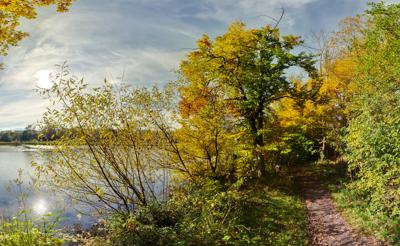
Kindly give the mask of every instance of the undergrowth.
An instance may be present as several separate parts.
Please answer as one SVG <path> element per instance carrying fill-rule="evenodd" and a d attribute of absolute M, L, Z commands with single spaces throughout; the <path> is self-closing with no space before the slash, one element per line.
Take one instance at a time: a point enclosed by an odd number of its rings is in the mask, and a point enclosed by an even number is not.
<path fill-rule="evenodd" d="M 337 207 L 348 223 L 363 234 L 368 235 L 372 235 L 378 240 L 396 245 L 400 245 L 400 219 L 389 215 L 383 206 L 379 207 L 375 206 L 369 202 L 368 196 L 361 196 L 359 192 L 352 188 L 352 174 L 347 171 L 345 162 L 339 162 L 325 161 L 309 167 L 314 175 L 318 175 L 327 186 L 331 192 L 332 197 Z"/>
<path fill-rule="evenodd" d="M 161 205 L 148 206 L 138 210 L 135 214 L 125 216 L 115 215 L 108 220 L 106 227 L 108 232 L 105 238 L 89 239 L 99 245 L 283 245 L 309 245 L 305 222 L 305 211 L 301 199 L 292 193 L 258 184 L 250 186 L 237 183 L 233 185 L 226 186 L 214 181 L 207 181 L 200 187 L 191 186 L 177 192 L 168 203 Z"/>

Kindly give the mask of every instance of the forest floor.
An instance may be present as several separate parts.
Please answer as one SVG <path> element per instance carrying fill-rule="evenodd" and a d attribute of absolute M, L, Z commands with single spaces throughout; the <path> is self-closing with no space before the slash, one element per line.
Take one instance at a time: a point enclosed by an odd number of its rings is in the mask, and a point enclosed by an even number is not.
<path fill-rule="evenodd" d="M 332 199 L 329 191 L 320 179 L 307 170 L 304 169 L 297 173 L 295 180 L 304 199 L 307 212 L 308 230 L 312 245 L 347 246 L 367 246 L 384 245 L 376 240 L 372 237 L 362 235 L 348 225 L 337 209 Z"/>

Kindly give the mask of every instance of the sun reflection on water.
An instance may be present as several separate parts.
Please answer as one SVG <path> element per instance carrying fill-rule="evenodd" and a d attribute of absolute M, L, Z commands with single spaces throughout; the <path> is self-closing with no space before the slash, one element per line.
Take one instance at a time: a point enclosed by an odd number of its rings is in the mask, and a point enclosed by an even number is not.
<path fill-rule="evenodd" d="M 40 200 L 36 201 L 33 205 L 33 210 L 36 214 L 40 215 L 44 215 L 47 211 L 48 210 L 47 203 L 45 200 Z"/>

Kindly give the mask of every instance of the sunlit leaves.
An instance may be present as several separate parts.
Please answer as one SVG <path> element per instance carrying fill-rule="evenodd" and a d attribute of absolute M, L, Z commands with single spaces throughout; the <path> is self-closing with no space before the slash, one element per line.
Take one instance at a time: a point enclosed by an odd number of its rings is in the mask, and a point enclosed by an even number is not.
<path fill-rule="evenodd" d="M 12 46 L 16 46 L 18 43 L 20 41 L 28 35 L 27 33 L 20 30 L 18 28 L 20 24 L 21 18 L 30 19 L 36 18 L 37 14 L 37 7 L 51 5 L 56 5 L 59 12 L 64 12 L 68 10 L 68 7 L 76 0 L 0 0 L 0 56 L 6 56 L 11 45 Z"/>
<path fill-rule="evenodd" d="M 399 96 L 400 86 L 399 82 L 400 70 L 400 60 L 398 55 L 400 51 L 400 32 L 398 28 L 400 17 L 400 5 L 396 4 L 386 6 L 382 3 L 371 4 L 371 9 L 367 11 L 366 17 L 368 28 L 363 36 L 353 47 L 357 55 L 354 60 L 357 69 L 354 77 L 351 81 L 353 93 L 353 97 L 350 104 L 351 116 L 346 140 L 348 145 L 348 158 L 351 170 L 357 174 L 357 180 L 351 185 L 355 192 L 368 201 L 374 209 L 383 209 L 390 216 L 399 217 L 398 205 L 400 205 L 399 190 L 399 170 L 400 158 L 399 154 L 400 138 L 400 101 Z"/>
<path fill-rule="evenodd" d="M 243 129 L 251 136 L 245 140 L 253 149 L 256 158 L 260 163 L 258 171 L 262 172 L 264 155 L 260 151 L 264 145 L 264 138 L 263 129 L 271 111 L 270 107 L 272 103 L 284 97 L 293 92 L 291 83 L 286 77 L 286 70 L 295 66 L 302 68 L 312 77 L 317 77 L 312 56 L 302 52 L 296 53 L 292 50 L 302 43 L 301 38 L 291 35 L 281 37 L 279 29 L 268 26 L 257 29 L 250 29 L 240 22 L 236 22 L 229 27 L 226 33 L 212 40 L 207 36 L 203 36 L 198 42 L 198 48 L 188 54 L 186 59 L 181 63 L 181 72 L 183 84 L 181 88 L 181 111 L 183 115 L 195 114 L 215 102 L 215 98 L 209 95 L 215 95 L 220 102 L 225 104 L 225 108 L 231 117 L 235 117 L 247 126 Z"/>
<path fill-rule="evenodd" d="M 171 102 L 168 90 L 131 88 L 125 85 L 121 85 L 117 88 L 105 80 L 103 86 L 88 90 L 86 82 L 75 77 L 68 72 L 67 65 L 60 65 L 60 72 L 52 75 L 53 85 L 50 89 L 40 89 L 41 94 L 54 103 L 53 107 L 48 109 L 41 123 L 41 130 L 53 129 L 60 135 L 60 139 L 55 139 L 52 143 L 55 148 L 52 156 L 46 156 L 46 162 L 35 170 L 41 174 L 46 174 L 46 180 L 51 179 L 51 187 L 64 191 L 80 202 L 102 211 L 109 210 L 120 213 L 132 211 L 136 206 L 146 205 L 150 202 L 156 202 L 166 195 L 157 193 L 154 186 L 163 187 L 166 177 L 163 173 L 162 164 L 166 165 L 168 154 L 163 155 L 168 147 L 164 135 L 159 131 L 160 127 L 166 131 L 172 126 L 168 120 L 173 114 L 169 106 Z"/>

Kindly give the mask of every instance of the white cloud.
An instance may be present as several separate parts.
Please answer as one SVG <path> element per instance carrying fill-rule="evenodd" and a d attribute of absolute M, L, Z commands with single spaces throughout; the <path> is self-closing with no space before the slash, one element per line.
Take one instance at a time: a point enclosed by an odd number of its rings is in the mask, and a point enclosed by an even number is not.
<path fill-rule="evenodd" d="M 199 17 L 205 19 L 215 19 L 224 22 L 229 23 L 236 20 L 242 20 L 251 25 L 259 26 L 276 22 L 272 19 L 278 19 L 282 13 L 282 9 L 291 8 L 298 8 L 309 3 L 319 1 L 317 0 L 238 0 L 234 1 L 230 0 L 220 0 L 216 1 L 210 0 L 203 0 L 208 4 L 214 6 L 214 12 L 205 12 L 197 14 Z M 294 17 L 289 14 L 291 13 L 286 13 L 284 17 L 286 20 L 290 20 Z M 290 24 L 290 21 L 285 23 Z"/>
<path fill-rule="evenodd" d="M 33 122 L 41 116 L 46 104 L 32 91 L 38 83 L 47 86 L 46 73 L 54 69 L 54 65 L 68 61 L 72 71 L 79 77 L 83 77 L 92 85 L 98 85 L 104 78 L 115 79 L 123 74 L 126 82 L 141 85 L 162 84 L 175 78 L 173 70 L 177 68 L 188 48 L 194 48 L 196 39 L 203 33 L 208 33 L 212 36 L 223 33 L 228 24 L 235 20 L 243 20 L 251 26 L 260 26 L 272 22 L 267 16 L 278 18 L 281 13 L 281 6 L 287 10 L 281 27 L 299 34 L 314 26 L 318 26 L 323 21 L 339 21 L 338 13 L 331 11 L 328 5 L 340 4 L 350 0 L 327 1 L 327 0 L 203 0 L 196 1 L 178 0 L 82 0 L 75 3 L 68 14 L 56 14 L 53 8 L 45 8 L 36 20 L 24 22 L 22 27 L 32 35 L 24 40 L 19 47 L 12 48 L 8 57 L 4 59 L 7 69 L 0 72 L 0 128 L 15 126 L 21 127 Z M 324 3 L 323 9 L 308 10 L 309 5 L 318 6 L 319 3 Z M 359 8 L 353 7 L 352 14 Z M 364 4 L 364 0 L 355 1 Z M 330 16 L 332 20 L 325 17 Z"/>
<path fill-rule="evenodd" d="M 37 97 L 30 97 L 26 98 L 22 98 L 5 104 L 0 105 L 0 129 L 8 129 L 23 128 L 30 124 L 35 124 L 44 112 L 49 104 Z"/>

